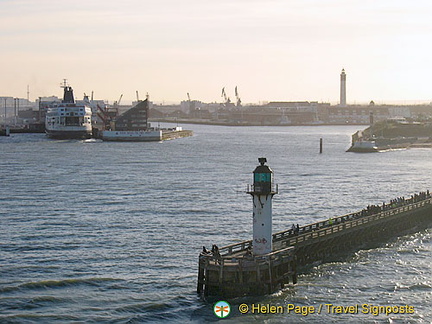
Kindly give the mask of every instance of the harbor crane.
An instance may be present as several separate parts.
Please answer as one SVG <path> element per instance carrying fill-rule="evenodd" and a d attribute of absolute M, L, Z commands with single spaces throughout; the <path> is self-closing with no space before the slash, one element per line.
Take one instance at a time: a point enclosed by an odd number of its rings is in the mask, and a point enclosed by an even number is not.
<path fill-rule="evenodd" d="M 241 107 L 241 100 L 239 96 L 237 86 L 235 88 L 235 94 L 237 101 L 236 103 L 237 107 Z"/>
<path fill-rule="evenodd" d="M 113 105 L 114 106 L 116 107 L 120 105 L 121 100 L 123 96 L 123 94 L 121 94 L 119 98 L 119 100 L 114 102 Z"/>
<path fill-rule="evenodd" d="M 224 99 L 224 102 L 225 106 L 228 106 L 231 102 L 230 98 L 226 96 L 228 95 L 226 94 L 225 90 L 225 87 L 223 87 L 221 97 L 225 98 Z"/>
<path fill-rule="evenodd" d="M 193 114 L 195 111 L 195 103 L 191 101 L 190 95 L 191 94 L 187 93 L 188 101 L 189 110 L 189 114 Z"/>

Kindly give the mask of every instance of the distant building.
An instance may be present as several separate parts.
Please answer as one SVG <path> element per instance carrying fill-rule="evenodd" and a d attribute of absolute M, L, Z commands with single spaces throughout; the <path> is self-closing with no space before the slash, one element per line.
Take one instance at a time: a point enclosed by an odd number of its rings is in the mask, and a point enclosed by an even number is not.
<path fill-rule="evenodd" d="M 26 99 L 20 98 L 16 98 L 8 96 L 2 96 L 0 99 L 0 117 L 3 122 L 11 122 L 11 120 L 16 123 L 19 113 L 19 111 L 23 110 L 32 109 L 35 104 Z"/>
<path fill-rule="evenodd" d="M 115 130 L 122 131 L 134 131 L 145 130 L 148 128 L 149 108 L 148 99 L 140 102 L 136 105 L 122 114 L 117 119 L 115 123 Z"/>
<path fill-rule="evenodd" d="M 254 105 L 238 107 L 233 110 L 224 110 L 218 114 L 218 119 L 226 119 L 232 122 L 240 124 L 267 125 L 287 125 L 316 124 L 321 123 L 320 120 L 322 114 L 326 115 L 326 111 L 321 108 L 329 106 L 329 104 L 314 102 L 303 101 L 301 102 L 271 102 L 264 105 Z"/>
<path fill-rule="evenodd" d="M 372 116 L 374 122 L 397 117 L 403 117 L 407 118 L 412 116 L 411 111 L 409 106 L 397 106 L 369 104 L 370 105 L 349 105 L 344 107 L 340 106 L 332 106 L 328 107 L 328 116 L 325 122 L 331 124 L 369 124 Z"/>

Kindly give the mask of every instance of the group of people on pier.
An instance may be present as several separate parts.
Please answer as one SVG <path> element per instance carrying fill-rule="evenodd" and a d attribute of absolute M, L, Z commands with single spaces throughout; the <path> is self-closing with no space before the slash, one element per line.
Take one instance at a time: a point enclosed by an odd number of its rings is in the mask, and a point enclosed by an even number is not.
<path fill-rule="evenodd" d="M 326 221 L 313 224 L 305 226 L 299 227 L 299 225 L 292 225 L 291 229 L 285 233 L 289 236 L 294 236 L 326 227 L 330 226 L 350 220 L 372 215 L 395 208 L 400 207 L 421 201 L 432 197 L 428 189 L 427 191 L 414 194 L 410 198 L 400 197 L 393 199 L 388 203 L 383 202 L 383 205 L 369 205 L 361 211 L 343 216 L 340 217 L 330 218 Z"/>
<path fill-rule="evenodd" d="M 291 229 L 292 233 L 296 235 L 299 234 L 300 229 L 299 224 L 295 225 L 296 224 L 292 224 L 292 228 Z"/>
<path fill-rule="evenodd" d="M 393 199 L 388 203 L 383 202 L 382 206 L 376 205 L 371 205 L 361 211 L 361 216 L 367 216 L 372 215 L 377 213 L 395 208 L 400 207 L 414 203 L 427 199 L 432 197 L 428 189 L 426 192 L 421 192 L 417 194 L 417 193 L 413 195 L 409 198 L 405 198 L 404 196 Z"/>
<path fill-rule="evenodd" d="M 212 247 L 211 251 L 207 250 L 205 246 L 203 246 L 203 249 L 201 255 L 211 255 L 217 257 L 215 258 L 219 258 L 221 257 L 218 246 L 215 244 L 213 244 Z"/>

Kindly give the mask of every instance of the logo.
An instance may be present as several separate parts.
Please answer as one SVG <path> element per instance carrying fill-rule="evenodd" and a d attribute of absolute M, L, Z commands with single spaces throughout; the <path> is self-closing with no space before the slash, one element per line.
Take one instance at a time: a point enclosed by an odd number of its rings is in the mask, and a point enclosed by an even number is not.
<path fill-rule="evenodd" d="M 224 318 L 228 316 L 229 315 L 231 310 L 230 305 L 228 302 L 224 301 L 218 301 L 214 306 L 213 310 L 215 315 L 220 318 Z"/>

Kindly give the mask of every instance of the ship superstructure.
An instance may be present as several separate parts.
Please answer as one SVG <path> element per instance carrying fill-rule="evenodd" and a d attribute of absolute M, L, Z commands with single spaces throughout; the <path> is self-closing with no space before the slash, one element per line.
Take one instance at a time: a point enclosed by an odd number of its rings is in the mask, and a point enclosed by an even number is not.
<path fill-rule="evenodd" d="M 87 104 L 83 103 L 77 104 L 75 101 L 72 87 L 68 86 L 65 84 L 61 87 L 64 88 L 64 94 L 62 102 L 51 105 L 46 111 L 45 126 L 47 135 L 51 138 L 66 139 L 73 139 L 90 138 L 92 134 L 92 110 Z"/>

